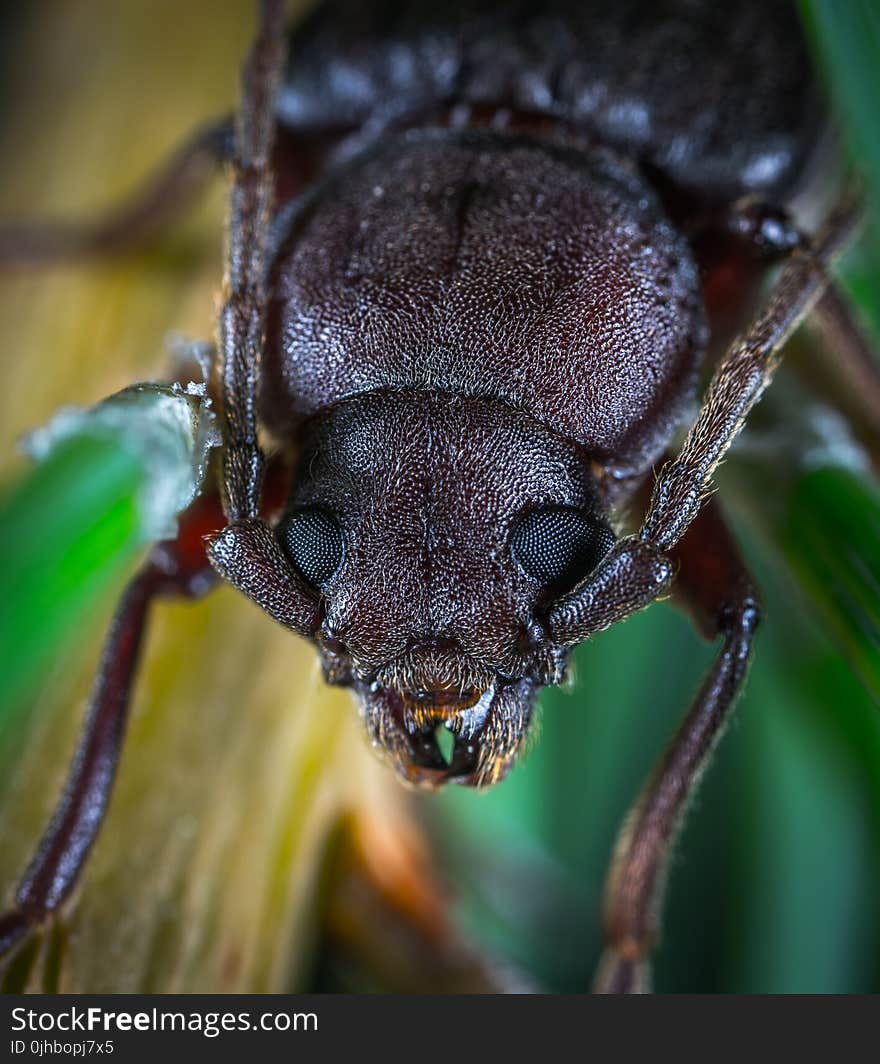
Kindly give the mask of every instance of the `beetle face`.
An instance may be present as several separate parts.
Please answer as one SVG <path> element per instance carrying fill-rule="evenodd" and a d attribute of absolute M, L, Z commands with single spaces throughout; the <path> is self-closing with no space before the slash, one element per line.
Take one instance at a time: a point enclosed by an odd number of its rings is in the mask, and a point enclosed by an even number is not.
<path fill-rule="evenodd" d="M 538 687 L 562 679 L 567 654 L 550 644 L 540 619 L 552 596 L 580 582 L 615 540 L 600 512 L 585 460 L 576 447 L 517 412 L 489 400 L 401 392 L 350 399 L 308 427 L 288 509 L 276 532 L 291 565 L 320 593 L 324 616 L 316 635 L 327 680 L 355 688 L 371 736 L 408 780 L 432 786 L 450 779 L 470 784 L 490 783 L 504 775 L 526 742 Z"/>

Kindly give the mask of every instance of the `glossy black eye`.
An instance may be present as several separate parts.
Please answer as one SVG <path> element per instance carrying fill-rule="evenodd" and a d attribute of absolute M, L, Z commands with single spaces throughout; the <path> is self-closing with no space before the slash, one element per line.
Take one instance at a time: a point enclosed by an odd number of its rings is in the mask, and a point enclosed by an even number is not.
<path fill-rule="evenodd" d="M 565 508 L 548 508 L 525 515 L 513 529 L 510 540 L 511 554 L 523 570 L 551 590 L 559 590 L 572 587 L 592 571 L 614 544 L 615 536 L 607 524 L 595 517 L 577 510 Z"/>
<path fill-rule="evenodd" d="M 343 539 L 341 529 L 335 520 L 323 510 L 313 508 L 299 511 L 288 517 L 278 530 L 278 536 L 291 562 L 308 581 L 319 586 L 327 582 L 340 565 L 343 555 Z"/>

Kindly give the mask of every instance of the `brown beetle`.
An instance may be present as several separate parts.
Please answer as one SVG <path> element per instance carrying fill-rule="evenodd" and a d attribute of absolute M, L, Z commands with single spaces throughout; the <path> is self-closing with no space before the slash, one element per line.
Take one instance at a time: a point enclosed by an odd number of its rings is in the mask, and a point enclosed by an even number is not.
<path fill-rule="evenodd" d="M 760 610 L 752 583 L 709 496 L 713 472 L 772 375 L 783 345 L 803 316 L 815 310 L 849 328 L 827 268 L 857 225 L 857 205 L 845 197 L 813 237 L 802 236 L 787 208 L 813 172 L 824 121 L 794 10 L 789 3 L 749 2 L 731 15 L 712 3 L 552 0 L 510 3 L 327 0 L 286 40 L 278 0 L 263 0 L 261 29 L 248 62 L 234 148 L 225 122 L 195 140 L 144 199 L 152 208 L 86 231 L 22 230 L 6 239 L 13 255 L 35 258 L 113 251 L 161 223 L 203 159 L 230 157 L 234 165 L 226 297 L 220 320 L 218 395 L 225 416 L 223 501 L 209 492 L 182 520 L 179 540 L 159 546 L 128 589 L 111 629 L 84 734 L 63 799 L 0 927 L 0 948 L 6 949 L 68 897 L 99 828 L 112 785 L 147 608 L 156 595 L 200 591 L 210 566 L 289 629 L 316 642 L 327 680 L 354 689 L 372 739 L 412 783 L 485 785 L 501 778 L 524 748 L 540 687 L 563 681 L 571 648 L 677 587 L 706 636 L 723 640 L 717 658 L 621 838 L 607 892 L 607 951 L 596 984 L 604 992 L 644 989 L 668 853 L 680 818 L 742 683 Z M 637 529 L 623 521 L 687 416 L 712 336 L 740 312 L 773 262 L 785 263 L 763 308 L 748 330 L 723 354 L 680 452 L 663 464 Z M 260 449 L 258 427 L 298 461 L 282 507 L 266 501 L 263 481 L 277 482 Z M 444 756 L 437 730 L 452 733 L 452 751 Z M 840 351 L 860 349 L 850 335 Z"/>

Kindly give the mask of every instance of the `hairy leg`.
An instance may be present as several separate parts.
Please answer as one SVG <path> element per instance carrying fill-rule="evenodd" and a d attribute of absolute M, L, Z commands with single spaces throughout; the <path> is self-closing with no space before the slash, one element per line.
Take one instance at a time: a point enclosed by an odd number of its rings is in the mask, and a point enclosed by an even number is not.
<path fill-rule="evenodd" d="M 852 197 L 844 197 L 815 238 L 793 250 L 774 285 L 763 308 L 746 333 L 730 347 L 718 365 L 703 400 L 696 421 L 689 432 L 679 455 L 661 469 L 639 538 L 667 551 L 680 540 L 710 491 L 713 473 L 773 376 L 788 338 L 825 293 L 830 280 L 828 272 L 833 259 L 851 239 L 860 220 L 859 204 Z"/>
<path fill-rule="evenodd" d="M 237 124 L 224 302 L 219 324 L 222 365 L 222 392 L 225 421 L 224 446 L 225 511 L 230 522 L 258 517 L 264 460 L 257 436 L 257 386 L 265 329 L 265 255 L 273 196 L 272 152 L 275 132 L 274 102 L 285 52 L 284 6 L 281 0 L 261 0 L 259 32 L 244 68 L 242 102 Z"/>
<path fill-rule="evenodd" d="M 760 610 L 754 586 L 717 509 L 710 502 L 696 519 L 674 554 L 681 566 L 676 588 L 693 614 L 696 625 L 709 638 L 721 636 L 722 644 L 685 719 L 627 819 L 619 839 L 606 887 L 605 910 L 606 948 L 593 986 L 597 993 L 634 993 L 650 989 L 649 956 L 656 941 L 669 857 L 684 814 L 732 710 L 744 679 Z"/>
<path fill-rule="evenodd" d="M 0 956 L 9 950 L 32 927 L 41 923 L 64 902 L 73 889 L 102 824 L 112 788 L 124 738 L 131 696 L 151 604 L 158 598 L 172 596 L 199 597 L 212 587 L 217 579 L 205 556 L 205 537 L 223 522 L 219 499 L 216 495 L 198 500 L 182 518 L 178 539 L 157 545 L 128 586 L 114 616 L 105 641 L 101 662 L 92 690 L 84 727 L 62 795 L 34 855 L 16 891 L 14 908 L 0 916 Z"/>

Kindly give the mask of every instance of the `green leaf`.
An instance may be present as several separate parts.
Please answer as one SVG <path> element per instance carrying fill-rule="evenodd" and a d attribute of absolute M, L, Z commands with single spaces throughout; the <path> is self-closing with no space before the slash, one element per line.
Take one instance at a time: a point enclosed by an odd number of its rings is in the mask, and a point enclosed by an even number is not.
<path fill-rule="evenodd" d="M 205 474 L 208 453 L 216 440 L 213 418 L 204 395 L 159 386 L 142 385 L 124 391 L 88 410 L 65 409 L 47 427 L 29 436 L 26 446 L 40 463 L 0 500 L 0 555 L 5 560 L 0 574 L 0 678 L 0 720 L 19 704 L 77 626 L 144 545 L 174 531 L 176 515 L 193 499 Z"/>

